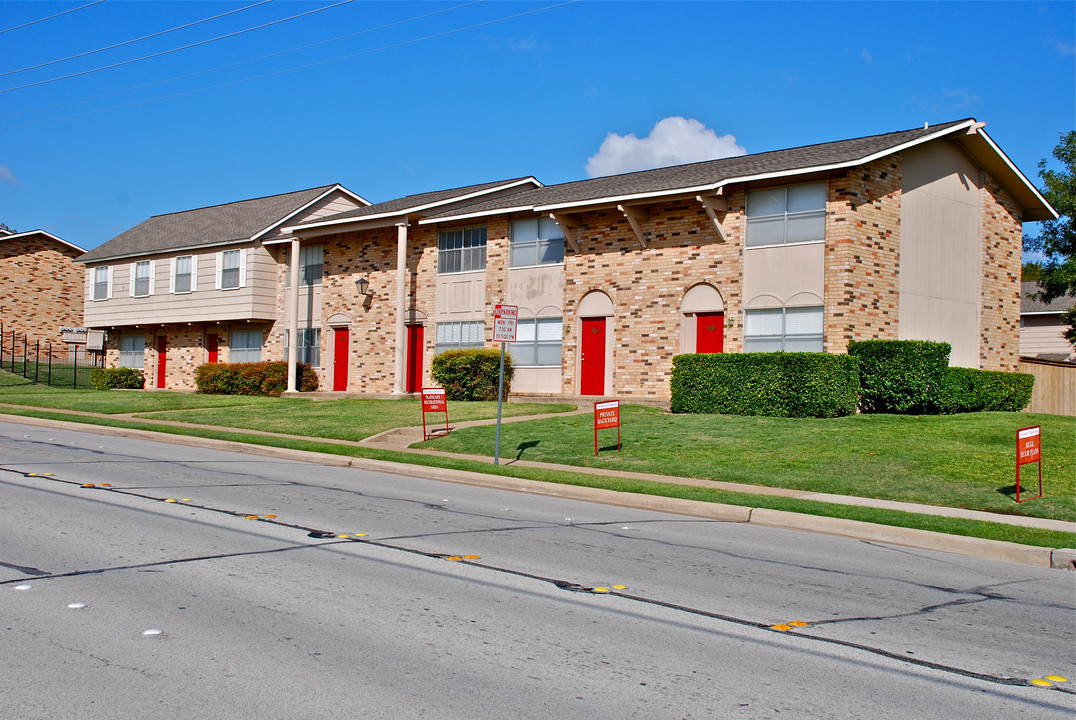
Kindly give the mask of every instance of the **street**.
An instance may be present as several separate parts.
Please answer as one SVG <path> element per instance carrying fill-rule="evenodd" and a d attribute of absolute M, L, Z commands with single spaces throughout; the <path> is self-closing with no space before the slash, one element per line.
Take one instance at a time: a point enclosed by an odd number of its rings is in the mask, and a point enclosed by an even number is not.
<path fill-rule="evenodd" d="M 10 718 L 413 718 L 772 718 L 1072 718 L 1076 705 L 1076 574 L 926 551 L 335 467 L 0 421 L 0 617 L 2 621 L 0 706 Z M 1046 688 L 1028 684 L 1051 675 L 1069 679 Z"/>

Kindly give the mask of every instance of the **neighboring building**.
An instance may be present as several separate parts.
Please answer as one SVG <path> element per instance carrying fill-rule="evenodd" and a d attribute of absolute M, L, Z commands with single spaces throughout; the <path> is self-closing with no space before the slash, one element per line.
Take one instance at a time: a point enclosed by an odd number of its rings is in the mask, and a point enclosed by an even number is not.
<path fill-rule="evenodd" d="M 153 217 L 83 255 L 78 261 L 85 265 L 85 326 L 106 331 L 106 365 L 142 368 L 150 388 L 194 389 L 194 369 L 203 363 L 253 361 L 281 357 L 280 349 L 265 345 L 279 316 L 278 263 L 284 259 L 267 244 L 287 237 L 281 226 L 365 206 L 370 203 L 339 185 L 327 186 Z M 309 262 L 313 273 L 313 259 L 302 253 L 299 262 Z"/>
<path fill-rule="evenodd" d="M 43 230 L 15 233 L 0 229 L 0 322 L 6 335 L 13 331 L 20 335 L 25 334 L 31 344 L 36 340 L 60 342 L 62 327 L 81 327 L 83 316 L 83 270 L 73 261 L 85 252 L 82 248 L 65 241 Z"/>
<path fill-rule="evenodd" d="M 1062 333 L 1069 327 L 1060 320 L 1061 314 L 1076 305 L 1076 298 L 1069 296 L 1059 297 L 1048 303 L 1033 298 L 1041 289 L 1035 281 L 1021 282 L 1021 305 L 1020 356 L 1045 360 L 1067 361 L 1071 362 L 1076 361 L 1076 346 L 1065 339 Z"/>
<path fill-rule="evenodd" d="M 1057 214 L 973 119 L 968 119 L 932 127 L 530 189 L 451 208 L 413 206 L 402 216 L 367 225 L 354 213 L 292 225 L 293 245 L 319 247 L 326 258 L 323 293 L 310 322 L 334 328 L 333 341 L 321 336 L 321 365 L 335 379 L 322 387 L 357 392 L 410 392 L 429 382 L 431 356 L 448 348 L 492 346 L 492 311 L 497 302 L 519 306 L 519 341 L 510 346 L 516 368 L 512 391 L 522 394 L 668 397 L 673 355 L 688 352 L 795 350 L 845 352 L 849 340 L 875 338 L 944 340 L 951 343 L 953 365 L 1012 371 L 1018 363 L 1022 222 L 1055 218 Z M 365 305 L 355 286 L 355 279 L 368 279 L 374 302 Z"/>
<path fill-rule="evenodd" d="M 549 186 L 529 177 L 422 194 L 369 206 L 364 201 L 335 214 L 327 206 L 240 231 L 223 229 L 234 215 L 210 208 L 151 219 L 88 254 L 87 326 L 110 328 L 110 361 L 142 358 L 157 387 L 189 387 L 194 366 L 213 359 L 208 338 L 231 332 L 229 360 L 289 358 L 317 366 L 323 390 L 359 393 L 408 393 L 430 384 L 429 365 L 435 353 L 454 348 L 493 346 L 493 307 L 500 302 L 519 306 L 518 341 L 509 346 L 516 367 L 513 393 L 668 398 L 673 355 L 694 352 L 801 351 L 845 352 L 849 340 L 875 338 L 943 340 L 951 344 L 953 365 L 1016 371 L 1019 352 L 1022 222 L 1054 218 L 1057 214 L 972 118 L 931 127 Z M 179 296 L 174 289 L 182 256 L 201 253 L 197 292 Z M 222 255 L 243 247 L 251 255 L 238 266 L 255 268 L 257 291 L 242 293 L 242 271 Z M 173 346 L 186 348 L 181 372 L 173 369 Z M 153 277 L 169 293 L 154 301 Z"/>

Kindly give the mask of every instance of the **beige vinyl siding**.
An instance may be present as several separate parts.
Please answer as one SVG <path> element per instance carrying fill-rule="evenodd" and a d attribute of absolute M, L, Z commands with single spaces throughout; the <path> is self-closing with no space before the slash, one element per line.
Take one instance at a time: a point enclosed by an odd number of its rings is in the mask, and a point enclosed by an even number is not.
<path fill-rule="evenodd" d="M 1046 315 L 1024 315 L 1021 319 L 1020 344 L 1020 356 L 1033 356 L 1043 353 L 1059 354 L 1073 352 L 1073 346 L 1063 337 L 1062 332 L 1068 327 L 1060 322 L 1059 315 L 1053 314 Z"/>
<path fill-rule="evenodd" d="M 340 191 L 336 191 L 321 199 L 302 211 L 288 218 L 282 224 L 258 239 L 264 242 L 277 241 L 286 237 L 290 239 L 290 235 L 285 236 L 280 228 L 293 226 L 310 220 L 329 216 L 364 206 Z"/>
<path fill-rule="evenodd" d="M 215 290 L 216 257 L 221 248 L 178 252 L 173 255 L 163 255 L 147 258 L 155 261 L 155 293 L 147 297 L 130 297 L 131 269 L 132 263 L 128 258 L 113 262 L 113 296 L 107 301 L 85 301 L 85 323 L 87 327 L 103 328 L 152 324 L 217 322 L 233 320 L 273 320 L 276 315 L 276 265 L 268 251 L 259 245 L 250 244 L 245 246 L 230 246 L 226 249 L 246 249 L 247 266 L 245 287 L 227 290 Z M 197 287 L 191 293 L 175 294 L 169 292 L 170 261 L 173 256 L 190 255 L 197 259 Z M 86 272 L 92 276 L 94 265 L 89 265 Z"/>
<path fill-rule="evenodd" d="M 951 364 L 955 366 L 980 367 L 980 287 L 981 249 L 979 207 L 979 169 L 956 148 L 945 143 L 933 143 L 906 151 L 903 160 L 901 227 L 899 338 L 946 341 L 952 344 Z"/>

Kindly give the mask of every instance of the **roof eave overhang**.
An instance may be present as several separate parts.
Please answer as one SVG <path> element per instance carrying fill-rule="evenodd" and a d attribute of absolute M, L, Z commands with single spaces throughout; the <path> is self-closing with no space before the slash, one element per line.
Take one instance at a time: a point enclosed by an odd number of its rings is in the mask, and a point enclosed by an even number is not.
<path fill-rule="evenodd" d="M 530 205 L 518 206 L 451 215 L 426 218 L 419 221 L 418 225 L 429 225 L 448 222 L 463 221 L 513 213 L 518 212 L 530 212 L 534 211 L 534 206 Z"/>
<path fill-rule="evenodd" d="M 220 241 L 201 245 L 193 245 L 162 249 L 151 250 L 119 254 L 102 257 L 88 258 L 77 258 L 75 262 L 86 264 L 96 264 L 132 258 L 166 255 L 175 255 L 213 248 L 245 244 L 253 242 L 248 238 L 240 238 L 231 240 Z"/>
<path fill-rule="evenodd" d="M 338 183 L 329 188 L 324 192 L 286 215 L 250 237 L 252 241 L 257 240 L 277 228 L 290 219 L 335 192 L 340 191 L 366 206 L 373 204 L 360 196 L 348 190 Z M 287 227 L 282 230 L 287 231 Z"/>
<path fill-rule="evenodd" d="M 1059 214 L 1039 191 L 983 129 L 983 124 L 977 124 L 959 139 L 961 143 L 979 164 L 993 175 L 1022 207 L 1022 221 L 1036 221 L 1055 220 L 1059 218 Z"/>

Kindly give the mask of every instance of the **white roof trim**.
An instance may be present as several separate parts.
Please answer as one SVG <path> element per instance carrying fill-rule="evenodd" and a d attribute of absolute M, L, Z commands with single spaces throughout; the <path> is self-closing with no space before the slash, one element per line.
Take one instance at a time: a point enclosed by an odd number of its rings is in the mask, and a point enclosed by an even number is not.
<path fill-rule="evenodd" d="M 514 212 L 529 212 L 534 210 L 534 206 L 530 205 L 526 205 L 507 208 L 501 208 L 494 210 L 484 211 L 441 217 L 423 219 L 418 222 L 419 225 L 427 225 L 440 223 L 450 221 L 464 220 L 485 217 L 490 215 L 503 214 Z"/>
<path fill-rule="evenodd" d="M 215 249 L 251 243 L 251 239 L 245 238 L 231 239 L 210 244 L 186 246 L 164 249 L 128 253 L 89 260 L 78 258 L 75 262 L 91 265 L 116 264 L 124 262 L 126 258 L 147 257 L 177 257 L 187 255 L 199 254 L 199 251 L 207 251 L 200 254 L 205 254 L 218 251 Z"/>
<path fill-rule="evenodd" d="M 1034 316 L 1057 315 L 1063 314 L 1066 310 L 1058 309 L 1060 310 L 1036 311 L 1021 311 L 1020 316 Z"/>
<path fill-rule="evenodd" d="M 68 247 L 81 253 L 88 252 L 80 247 L 62 239 L 46 231 L 38 229 L 39 230 L 28 231 L 6 235 L 0 235 L 0 242 L 10 239 L 15 239 L 29 236 L 37 234 L 44 235 Z"/>
<path fill-rule="evenodd" d="M 982 127 L 976 127 L 975 132 L 982 137 L 1006 164 L 1011 170 L 1040 201 L 1048 208 L 1054 219 L 1058 219 L 1060 216 L 1056 209 L 1046 200 L 1038 190 L 989 136 Z"/>
<path fill-rule="evenodd" d="M 285 232 L 294 232 L 298 230 L 303 230 L 389 218 L 395 218 L 449 204 L 464 201 L 526 184 L 535 184 L 539 187 L 543 187 L 542 183 L 532 176 L 515 181 L 491 187 L 485 189 L 424 204 L 402 208 L 392 212 L 330 220 L 306 224 L 299 226 L 289 226 L 281 229 Z"/>
<path fill-rule="evenodd" d="M 338 190 L 365 204 L 366 207 L 372 204 L 360 196 L 343 187 L 341 184 L 335 184 L 323 193 L 283 217 L 252 236 L 251 235 L 250 240 L 254 241 L 276 228 L 286 221 L 334 192 Z"/>

